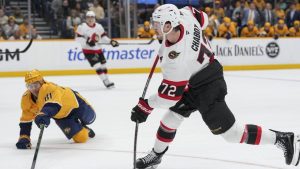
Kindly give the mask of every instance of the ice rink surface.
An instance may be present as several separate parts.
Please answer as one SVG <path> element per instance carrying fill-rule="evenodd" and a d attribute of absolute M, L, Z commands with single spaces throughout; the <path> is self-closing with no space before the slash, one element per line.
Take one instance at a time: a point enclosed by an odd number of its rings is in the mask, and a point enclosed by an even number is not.
<path fill-rule="evenodd" d="M 105 89 L 102 83 L 96 75 L 84 76 L 50 76 L 45 79 L 63 86 L 68 86 L 80 92 L 92 105 L 97 113 L 97 119 L 91 126 L 96 133 L 96 137 L 85 144 L 75 144 L 71 141 L 68 141 L 52 119 L 49 127 L 45 129 L 35 169 L 133 169 L 133 145 L 135 124 L 130 121 L 130 110 L 137 102 L 142 93 L 148 74 L 132 74 L 128 75 L 110 75 L 111 80 L 115 82 L 117 88 L 110 90 Z M 240 123 L 260 124 L 265 129 L 269 128 L 284 131 L 295 131 L 300 133 L 300 70 L 273 70 L 271 71 L 225 71 L 225 77 L 228 88 L 227 103 Z M 185 120 L 178 131 L 176 137 L 169 150 L 164 157 L 159 169 L 283 169 L 300 168 L 285 165 L 283 152 L 272 145 L 262 146 L 253 146 L 242 144 L 228 144 L 221 137 L 212 135 L 204 123 L 199 113 L 195 112 L 190 118 Z M 34 123 L 31 137 L 33 150 L 17 150 L 15 146 L 19 135 L 19 120 L 21 113 L 20 102 L 25 86 L 23 78 L 0 78 L 1 93 L 0 110 L 0 136 L 0 169 L 30 169 L 39 132 L 39 130 Z M 145 123 L 140 125 L 138 137 L 138 157 L 143 156 L 152 148 L 159 122 L 166 110 L 156 108 Z M 161 74 L 154 74 L 147 92 L 147 97 L 156 92 L 161 79 Z"/>

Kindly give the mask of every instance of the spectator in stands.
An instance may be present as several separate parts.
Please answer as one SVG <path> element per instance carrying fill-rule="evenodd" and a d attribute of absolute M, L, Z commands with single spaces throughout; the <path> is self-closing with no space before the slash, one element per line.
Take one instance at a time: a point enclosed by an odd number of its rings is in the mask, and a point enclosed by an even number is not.
<path fill-rule="evenodd" d="M 23 36 L 23 37 L 27 35 L 30 29 L 32 29 L 32 25 L 29 24 L 29 22 L 28 18 L 24 18 L 24 22 L 23 23 L 19 25 L 19 29 L 21 32 L 21 36 Z"/>
<path fill-rule="evenodd" d="M 62 7 L 62 14 L 63 18 L 67 18 L 68 17 L 70 12 L 70 8 L 68 0 L 63 0 Z"/>
<path fill-rule="evenodd" d="M 218 29 L 219 35 L 219 36 L 227 39 L 231 39 L 232 37 L 236 37 L 237 35 L 235 23 L 231 22 L 231 19 L 227 17 L 224 17 L 223 22 L 219 27 Z"/>
<path fill-rule="evenodd" d="M 8 16 L 6 16 L 3 9 L 0 9 L 0 27 L 6 25 L 8 22 Z"/>
<path fill-rule="evenodd" d="M 241 37 L 257 37 L 259 33 L 258 28 L 254 25 L 254 21 L 253 20 L 249 20 L 246 27 L 243 28 L 241 32 Z"/>
<path fill-rule="evenodd" d="M 214 14 L 217 18 L 219 21 L 220 23 L 222 21 L 225 16 L 225 13 L 220 1 L 218 0 L 216 0 L 215 3 Z"/>
<path fill-rule="evenodd" d="M 288 35 L 289 34 L 288 29 L 288 28 L 284 22 L 284 20 L 280 19 L 276 25 L 274 27 L 275 35 L 275 39 L 277 39 L 279 37 L 284 37 Z"/>
<path fill-rule="evenodd" d="M 15 23 L 19 25 L 22 23 L 23 23 L 24 19 L 24 16 L 23 16 L 20 8 L 19 7 L 15 7 L 15 9 L 13 15 L 15 19 Z"/>
<path fill-rule="evenodd" d="M 278 4 L 275 5 L 274 12 L 276 16 L 276 19 L 277 21 L 281 19 L 285 20 L 283 19 L 285 19 L 285 14 L 284 10 L 280 8 L 280 4 L 276 3 Z"/>
<path fill-rule="evenodd" d="M 51 8 L 53 12 L 53 19 L 56 20 L 62 15 L 62 9 L 63 1 L 61 0 L 53 0 L 51 4 Z"/>
<path fill-rule="evenodd" d="M 40 40 L 43 38 L 37 33 L 37 29 L 34 27 L 33 26 L 31 33 L 31 37 L 34 39 Z M 28 39 L 29 39 L 29 34 L 25 37 Z"/>
<path fill-rule="evenodd" d="M 15 18 L 12 16 L 10 16 L 8 20 L 8 23 L 3 27 L 6 37 L 10 37 L 14 35 L 17 30 L 19 30 L 19 26 L 15 23 Z"/>
<path fill-rule="evenodd" d="M 300 11 L 297 11 L 296 9 L 296 5 L 295 3 L 291 3 L 290 6 L 290 7 L 287 13 L 286 18 L 286 23 L 289 28 L 293 26 L 294 21 L 299 20 L 300 20 Z"/>
<path fill-rule="evenodd" d="M 300 37 L 300 21 L 298 20 L 294 21 L 294 25 L 293 23 L 294 26 L 289 29 L 289 36 L 296 37 Z"/>
<path fill-rule="evenodd" d="M 232 20 L 235 21 L 239 18 L 236 18 L 238 12 L 240 14 L 243 13 L 244 13 L 244 7 L 245 9 L 244 3 L 239 2 L 241 1 L 236 1 L 234 10 L 233 11 L 232 16 Z"/>
<path fill-rule="evenodd" d="M 0 26 L 0 40 L 5 40 L 6 38 L 6 37 L 2 28 Z"/>
<path fill-rule="evenodd" d="M 259 21 L 260 17 L 258 11 L 257 11 L 254 3 L 252 3 L 254 2 L 250 3 L 249 9 L 248 9 L 244 12 L 242 22 L 242 26 L 246 25 L 249 21 L 253 21 L 255 23 L 260 23 L 260 19 Z"/>
<path fill-rule="evenodd" d="M 81 3 L 77 2 L 76 1 L 75 9 L 77 14 L 79 14 L 80 19 L 83 20 L 85 17 L 85 13 L 84 15 L 83 9 Z"/>
<path fill-rule="evenodd" d="M 214 28 L 214 23 L 210 21 L 209 21 L 208 25 L 205 30 L 205 35 L 210 41 L 214 38 L 212 37 L 215 37 L 217 33 L 215 33 Z"/>
<path fill-rule="evenodd" d="M 279 3 L 277 0 L 277 2 L 279 5 L 280 9 L 285 10 L 287 9 L 287 3 L 285 1 L 287 0 L 279 0 Z"/>
<path fill-rule="evenodd" d="M 152 30 L 150 27 L 150 23 L 149 21 L 145 21 L 143 25 L 143 26 L 138 29 L 138 33 L 137 34 L 138 38 L 154 38 L 155 34 L 156 34 L 153 28 Z"/>
<path fill-rule="evenodd" d="M 272 25 L 274 25 L 276 22 L 276 16 L 274 12 L 272 11 L 272 7 L 271 3 L 267 3 L 265 8 L 263 12 L 264 20 L 264 22 L 268 22 Z"/>
<path fill-rule="evenodd" d="M 205 10 L 205 12 L 208 16 L 210 27 L 211 28 L 207 28 L 212 30 L 207 30 L 209 35 L 210 34 L 212 34 L 208 32 L 211 31 L 212 31 L 213 36 L 217 36 L 218 30 L 218 26 L 219 28 L 220 23 L 216 15 L 215 16 L 213 11 L 210 7 L 206 7 Z"/>
<path fill-rule="evenodd" d="M 72 9 L 70 13 L 70 16 L 67 17 L 66 24 L 67 34 L 66 38 L 75 38 L 75 33 L 79 24 L 81 23 L 81 19 L 78 15 L 76 10 L 74 9 Z"/>
<path fill-rule="evenodd" d="M 265 5 L 265 1 L 263 0 L 253 0 L 253 2 L 258 9 L 264 9 L 266 4 Z"/>
<path fill-rule="evenodd" d="M 105 16 L 104 9 L 101 4 L 100 4 L 98 0 L 94 0 L 94 3 L 92 7 L 91 6 L 89 10 L 91 11 L 95 11 L 94 12 L 96 15 L 96 21 L 99 22 L 104 19 Z"/>
<path fill-rule="evenodd" d="M 11 36 L 7 39 L 9 40 L 23 40 L 24 39 L 22 35 L 21 36 L 21 32 L 22 31 L 19 30 L 15 31 L 15 33 Z"/>
<path fill-rule="evenodd" d="M 265 26 L 261 28 L 259 32 L 259 36 L 262 37 L 274 37 L 275 31 L 274 33 L 274 29 L 271 24 L 272 23 L 267 22 L 263 25 Z"/>

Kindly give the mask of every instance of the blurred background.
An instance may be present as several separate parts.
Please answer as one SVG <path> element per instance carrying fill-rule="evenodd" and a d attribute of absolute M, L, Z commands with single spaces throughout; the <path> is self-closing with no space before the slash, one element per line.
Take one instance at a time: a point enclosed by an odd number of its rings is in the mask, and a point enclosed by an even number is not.
<path fill-rule="evenodd" d="M 154 34 L 149 27 L 149 20 L 153 11 L 161 4 L 170 3 L 177 5 L 179 7 L 192 6 L 207 13 L 210 21 L 205 33 L 211 39 L 217 37 L 222 37 L 228 39 L 236 37 L 275 37 L 275 38 L 287 36 L 293 37 L 300 36 L 299 26 L 300 14 L 300 5 L 298 0 L 30 0 L 0 0 L 0 39 L 5 40 L 26 39 L 32 36 L 34 39 L 70 39 L 74 38 L 77 26 L 84 21 L 85 12 L 92 9 L 96 14 L 96 19 L 98 23 L 102 24 L 110 37 L 115 38 L 151 38 Z"/>

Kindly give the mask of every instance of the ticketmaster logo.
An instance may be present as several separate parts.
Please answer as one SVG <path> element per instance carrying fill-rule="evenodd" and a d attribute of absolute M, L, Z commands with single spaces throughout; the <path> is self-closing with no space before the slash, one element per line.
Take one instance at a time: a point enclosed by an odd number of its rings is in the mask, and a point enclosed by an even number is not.
<path fill-rule="evenodd" d="M 135 48 L 137 49 L 125 50 L 108 50 L 104 49 L 102 50 L 106 60 L 137 60 L 142 59 L 140 60 L 150 59 L 154 57 L 155 51 L 154 49 L 145 49 Z M 67 53 L 68 59 L 70 61 L 84 61 L 85 59 L 84 55 L 80 49 L 76 48 L 74 49 L 69 49 Z"/>

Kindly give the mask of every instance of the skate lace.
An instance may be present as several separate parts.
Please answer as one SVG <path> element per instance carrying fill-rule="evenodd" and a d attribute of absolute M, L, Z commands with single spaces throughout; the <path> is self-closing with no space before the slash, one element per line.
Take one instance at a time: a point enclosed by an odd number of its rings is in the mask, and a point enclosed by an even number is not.
<path fill-rule="evenodd" d="M 284 143 L 285 142 L 280 141 L 275 145 L 282 150 L 283 150 L 285 158 L 287 155 L 287 149 Z"/>
<path fill-rule="evenodd" d="M 151 162 L 156 159 L 156 155 L 152 150 L 148 155 L 143 158 L 144 163 L 146 163 L 146 164 Z"/>

